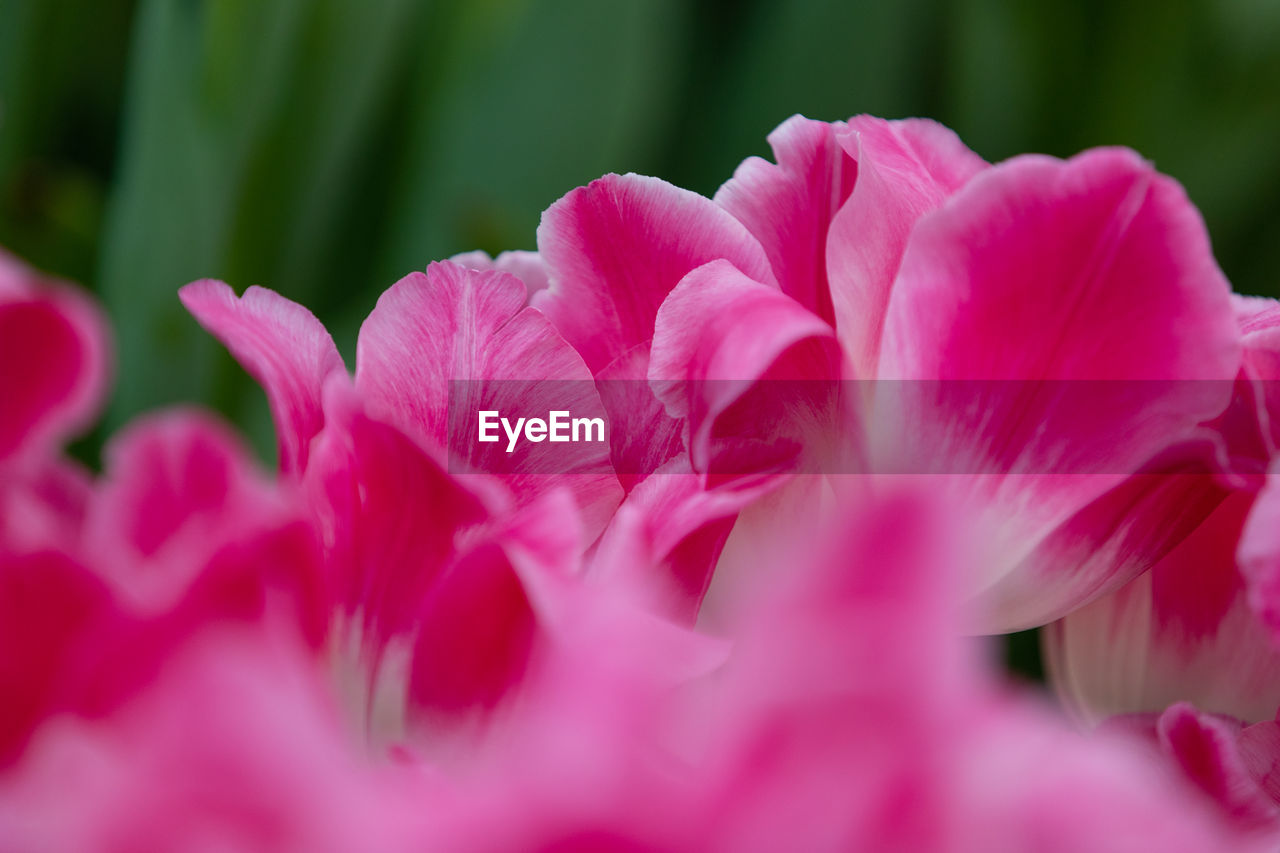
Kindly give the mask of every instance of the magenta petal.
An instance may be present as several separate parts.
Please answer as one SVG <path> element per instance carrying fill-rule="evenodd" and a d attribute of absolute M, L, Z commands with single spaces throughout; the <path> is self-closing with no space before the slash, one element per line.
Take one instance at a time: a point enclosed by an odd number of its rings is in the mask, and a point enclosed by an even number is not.
<path fill-rule="evenodd" d="M 97 306 L 86 296 L 62 283 L 48 281 L 0 250 L 0 401 L 0 464 L 31 450 L 40 456 L 88 425 L 97 412 L 107 388 L 108 360 L 108 336 L 105 322 Z"/>
<path fill-rule="evenodd" d="M 1250 736 L 1247 760 L 1241 747 L 1242 732 L 1239 722 L 1198 711 L 1188 703 L 1180 702 L 1169 707 L 1159 718 L 1156 727 L 1160 745 L 1178 764 L 1186 775 L 1219 804 L 1235 821 L 1244 826 L 1265 826 L 1274 824 L 1280 817 L 1280 807 L 1260 785 L 1250 766 L 1258 764 L 1260 739 L 1257 735 Z"/>
<path fill-rule="evenodd" d="M 1031 155 L 1015 158 L 983 173 L 943 208 L 920 223 L 907 248 L 887 317 L 882 377 L 909 379 L 1233 380 L 1240 362 L 1239 338 L 1228 285 L 1214 262 L 1201 218 L 1180 187 L 1127 149 L 1096 149 L 1066 161 Z M 1219 390 L 1213 400 L 1199 400 L 1201 419 L 1218 413 L 1229 390 Z"/>
<path fill-rule="evenodd" d="M 581 529 L 575 506 L 564 492 L 555 492 L 529 506 L 513 511 L 505 490 L 487 475 L 452 476 L 433 455 L 399 430 L 364 413 L 357 392 L 338 379 L 325 391 L 329 424 L 317 446 L 307 483 L 331 540 L 330 560 L 340 596 L 339 633 L 354 666 L 359 714 L 367 714 L 371 731 L 405 716 L 441 734 L 441 727 L 475 722 L 476 715 L 492 709 L 518 682 L 528 659 L 535 628 L 542 625 L 522 570 L 526 559 L 535 563 L 577 560 L 584 544 L 573 534 Z M 388 706 L 388 695 L 401 706 Z"/>
<path fill-rule="evenodd" d="M 1155 566 L 1120 589 L 1073 612 L 1046 630 L 1044 640 L 1053 680 L 1060 695 L 1082 718 L 1094 720 L 1111 714 L 1159 710 L 1178 700 L 1188 700 L 1208 712 L 1225 714 L 1251 722 L 1272 718 L 1280 704 L 1280 655 L 1249 606 L 1243 580 L 1235 565 L 1234 552 L 1253 495 L 1236 492 Z"/>
<path fill-rule="evenodd" d="M 1280 449 L 1280 301 L 1265 298 L 1234 296 L 1235 304 L 1245 345 L 1243 376 L 1254 385 L 1256 402 L 1259 410 L 1256 414 L 1261 434 L 1261 446 L 1257 455 L 1265 459 Z"/>
<path fill-rule="evenodd" d="M 310 311 L 270 290 L 250 286 L 238 300 L 231 288 L 223 282 L 205 279 L 191 283 L 178 292 L 182 302 L 203 327 L 220 340 L 251 375 L 262 385 L 269 398 L 278 436 L 281 471 L 300 476 L 305 469 L 312 439 L 323 428 L 322 391 L 327 376 L 346 369 L 330 335 Z"/>
<path fill-rule="evenodd" d="M 1240 363 L 1240 341 L 1227 284 L 1213 260 L 1201 219 L 1178 185 L 1128 151 L 1103 148 L 1064 162 L 1037 156 L 1019 157 L 979 174 L 944 206 L 921 220 L 911 238 L 890 300 L 880 364 L 881 378 L 908 381 L 879 384 L 894 414 L 876 427 L 885 445 L 896 448 L 900 465 L 928 459 L 929 469 L 980 474 L 946 481 L 1001 516 L 1018 518 L 1020 530 L 1006 527 L 1010 555 L 1022 554 L 1060 524 L 1226 407 Z M 986 583 L 992 596 L 1020 615 L 995 619 L 1007 629 L 1058 617 L 1075 602 L 1023 597 L 1001 588 L 1017 561 L 993 569 Z"/>
<path fill-rule="evenodd" d="M 650 345 L 646 343 L 634 348 L 597 372 L 596 377 L 602 400 L 609 415 L 611 457 L 622 484 L 628 492 L 641 480 L 684 452 L 682 436 L 685 425 L 682 420 L 672 417 L 645 380 L 650 358 Z"/>
<path fill-rule="evenodd" d="M 712 201 L 652 177 L 608 175 L 567 194 L 544 212 L 538 231 L 539 253 L 548 267 L 551 285 L 534 300 L 582 356 L 593 374 L 652 338 L 656 313 L 668 293 L 691 270 L 714 259 L 726 259 L 751 278 L 766 282 L 774 281 L 765 252 L 746 227 Z"/>
<path fill-rule="evenodd" d="M 966 147 L 952 131 L 932 121 L 920 119 L 888 121 L 863 115 L 850 120 L 848 129 L 836 134 L 847 155 L 856 161 L 857 183 L 839 211 L 831 218 L 825 258 L 837 331 L 859 379 L 875 376 L 885 312 L 910 233 L 921 216 L 934 209 L 988 164 Z"/>
<path fill-rule="evenodd" d="M 181 609 L 194 619 L 207 612 L 256 618 L 279 605 L 307 638 L 317 642 L 323 634 L 329 603 L 320 578 L 318 544 L 299 507 L 258 472 L 244 449 L 223 425 L 200 413 L 177 411 L 136 420 L 107 446 L 105 475 L 90 501 L 86 523 L 86 550 L 122 600 L 140 612 L 155 614 Z"/>
<path fill-rule="evenodd" d="M 1240 539 L 1237 558 L 1248 587 L 1248 596 L 1251 607 L 1267 630 L 1273 642 L 1280 642 L 1280 459 L 1273 462 L 1264 487 L 1258 495 L 1246 522 Z"/>
<path fill-rule="evenodd" d="M 714 200 L 743 223 L 762 244 L 782 291 L 829 324 L 835 326 L 827 270 L 827 233 L 833 218 L 853 188 L 858 166 L 836 141 L 837 126 L 796 115 L 784 122 L 767 137 L 777 162 L 776 166 L 758 157 L 747 158 L 735 171 L 734 176 L 719 189 Z"/>
<path fill-rule="evenodd" d="M 319 512 L 331 550 L 332 569 L 340 598 L 349 611 L 362 613 L 376 639 L 384 639 L 411 626 L 423 595 L 455 553 L 456 538 L 474 536 L 491 522 L 491 510 L 501 493 L 477 493 L 450 476 L 434 456 L 395 428 L 366 415 L 355 391 L 337 378 L 326 389 L 328 425 L 317 444 L 306 485 Z M 430 511 L 430 523 L 420 523 L 423 510 Z"/>
<path fill-rule="evenodd" d="M 70 661 L 87 645 L 96 641 L 96 626 L 114 610 L 109 592 L 100 579 L 68 557 L 51 551 L 19 557 L 0 552 L 0 674 L 0 750 L 0 768 L 16 757 L 58 693 L 60 684 L 77 671 Z"/>
<path fill-rule="evenodd" d="M 1079 510 L 1043 538 L 996 588 L 985 594 L 985 604 L 1003 628 L 1014 630 L 1044 623 L 1048 614 L 1061 614 L 1113 591 L 1155 565 L 1205 521 L 1231 492 L 1214 472 L 1229 464 L 1221 438 L 1207 431 L 1164 451 L 1139 471 Z"/>
<path fill-rule="evenodd" d="M 833 331 L 826 322 L 777 289 L 749 279 L 726 261 L 714 261 L 693 271 L 672 291 L 659 310 L 648 376 L 671 417 L 689 420 L 689 452 L 694 469 L 704 473 L 712 468 L 712 440 L 731 434 L 748 442 L 733 461 L 734 473 L 767 471 L 796 454 L 808 443 L 797 411 L 806 403 L 820 403 L 838 389 L 840 355 Z M 722 418 L 736 405 L 742 416 L 730 425 L 731 418 Z M 766 379 L 752 399 L 744 399 L 758 379 Z"/>
<path fill-rule="evenodd" d="M 469 552 L 450 567 L 433 586 L 417 614 L 420 626 L 415 640 L 409 692 L 423 723 L 429 726 L 475 711 L 492 709 L 522 677 L 529 662 L 538 623 L 527 592 L 502 549 L 494 544 Z"/>
<path fill-rule="evenodd" d="M 362 327 L 357 350 L 356 386 L 370 415 L 394 425 L 427 448 L 437 449 L 454 472 L 474 470 L 498 475 L 523 504 L 561 485 L 571 488 L 593 532 L 599 532 L 622 496 L 605 442 L 525 443 L 516 453 L 507 453 L 507 442 L 478 443 L 478 412 L 489 409 L 508 417 L 547 417 L 551 410 L 569 411 L 573 417 L 605 417 L 605 410 L 584 362 L 538 310 L 524 307 L 525 289 L 515 277 L 498 271 L 479 271 L 446 262 L 432 264 L 425 274 L 413 273 L 386 291 Z"/>

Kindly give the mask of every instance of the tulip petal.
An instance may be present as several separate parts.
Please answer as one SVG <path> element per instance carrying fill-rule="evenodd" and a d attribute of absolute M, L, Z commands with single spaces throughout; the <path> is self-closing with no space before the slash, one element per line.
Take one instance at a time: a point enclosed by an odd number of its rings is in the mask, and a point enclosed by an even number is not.
<path fill-rule="evenodd" d="M 522 281 L 526 288 L 526 305 L 536 293 L 546 289 L 549 283 L 547 267 L 536 251 L 514 250 L 502 252 L 495 257 L 491 257 L 485 252 L 477 250 L 452 256 L 449 261 L 463 267 L 480 271 L 493 270 L 509 273 Z"/>
<path fill-rule="evenodd" d="M 1238 557 L 1240 568 L 1248 585 L 1248 595 L 1251 606 L 1260 621 L 1266 628 L 1272 642 L 1280 642 L 1280 460 L 1274 461 L 1265 485 L 1258 495 L 1246 522 L 1239 543 Z"/>
<path fill-rule="evenodd" d="M 857 170 L 856 161 L 843 151 L 835 136 L 840 126 L 812 120 L 796 115 L 781 124 L 768 137 L 777 165 L 758 157 L 747 158 L 715 195 L 715 202 L 733 214 L 761 242 L 782 291 L 829 324 L 835 326 L 827 270 L 827 235 L 832 219 L 853 188 Z"/>
<path fill-rule="evenodd" d="M 1250 722 L 1271 719 L 1280 705 L 1280 655 L 1249 606 L 1245 586 L 1234 560 L 1236 545 L 1253 497 L 1248 492 L 1232 493 L 1201 525 L 1151 569 L 1118 590 L 1075 611 L 1045 630 L 1044 640 L 1052 678 L 1060 696 L 1083 718 L 1090 721 L 1111 714 L 1161 710 L 1175 701 L 1186 700 L 1211 713 L 1226 714 Z"/>
<path fill-rule="evenodd" d="M 46 457 L 54 447 L 88 425 L 98 410 L 106 392 L 108 368 L 108 337 L 102 313 L 90 299 L 64 284 L 46 280 L 0 250 L 0 401 L 0 463 L 30 452 Z"/>
<path fill-rule="evenodd" d="M 967 148 L 952 131 L 934 122 L 921 119 L 888 121 L 864 115 L 855 117 L 836 136 L 847 157 L 856 162 L 857 181 L 843 206 L 831 218 L 825 249 L 825 266 L 831 283 L 834 323 L 857 378 L 873 378 L 876 373 L 883 325 L 890 295 L 912 229 L 921 216 L 937 207 L 988 164 Z"/>
<path fill-rule="evenodd" d="M 50 703 L 57 698 L 60 682 L 79 671 L 71 662 L 82 647 L 93 642 L 95 627 L 113 608 L 109 592 L 99 579 L 68 557 L 51 551 L 19 557 L 0 554 L 0 676 L 0 693 L 6 698 L 0 704 L 0 767 L 17 756 L 40 719 L 51 710 Z"/>
<path fill-rule="evenodd" d="M 190 283 L 178 292 L 185 307 L 203 327 L 220 340 L 244 368 L 261 384 L 268 397 L 276 426 L 281 472 L 299 477 L 306 468 L 311 441 L 323 427 L 322 392 L 325 381 L 334 372 L 345 372 L 345 366 L 329 334 L 310 311 L 270 290 L 250 286 L 239 299 L 226 283 L 208 279 Z"/>
<path fill-rule="evenodd" d="M 777 477 L 757 481 L 744 488 L 705 490 L 703 478 L 691 470 L 687 457 L 677 457 L 638 483 L 627 497 L 602 536 L 588 570 L 592 578 L 628 590 L 654 610 L 680 622 L 692 624 L 711 582 L 712 573 L 740 511 L 780 482 Z"/>
<path fill-rule="evenodd" d="M 724 258 L 750 277 L 766 283 L 774 281 L 765 252 L 743 224 L 710 200 L 652 177 L 608 175 L 567 194 L 545 211 L 538 231 L 539 252 L 548 268 L 551 285 L 534 300 L 586 362 L 593 375 L 653 337 L 655 316 L 664 298 L 689 271 L 712 260 Z"/>
<path fill-rule="evenodd" d="M 355 675 L 358 679 L 355 713 L 366 715 L 371 733 L 382 736 L 405 724 L 423 725 L 437 734 L 476 723 L 516 685 L 528 660 L 535 630 L 542 631 L 543 617 L 525 576 L 525 563 L 577 559 L 582 541 L 531 542 L 538 529 L 580 530 L 577 511 L 565 492 L 556 492 L 516 511 L 505 489 L 487 475 L 452 476 L 430 452 L 401 431 L 366 414 L 357 391 L 339 377 L 325 390 L 328 425 L 317 447 L 308 482 L 332 545 L 330 560 L 339 587 L 341 640 L 353 645 Z"/>
<path fill-rule="evenodd" d="M 606 442 L 525 443 L 518 453 L 508 453 L 506 437 L 494 443 L 478 442 L 478 412 L 493 411 L 507 417 L 545 418 L 554 410 L 570 412 L 572 417 L 606 418 L 604 407 L 584 362 L 537 309 L 525 308 L 525 287 L 514 276 L 498 271 L 479 271 L 444 262 L 432 264 L 425 273 L 411 274 L 386 291 L 362 327 L 357 348 L 356 386 L 370 415 L 394 425 L 426 448 L 435 449 L 457 473 L 472 470 L 498 475 L 522 504 L 562 485 L 572 489 L 588 522 L 598 533 L 622 496 L 613 471 Z"/>
<path fill-rule="evenodd" d="M 85 525 L 86 551 L 119 599 L 143 616 L 170 616 L 196 623 L 209 616 L 252 621 L 266 620 L 287 624 L 315 646 L 324 638 L 330 604 L 320 565 L 319 542 L 292 494 L 268 482 L 251 461 L 248 453 L 222 424 L 201 413 L 174 411 L 139 419 L 115 437 L 105 450 L 106 473 L 89 500 Z"/>
<path fill-rule="evenodd" d="M 882 380 L 876 403 L 894 413 L 875 425 L 872 440 L 885 442 L 878 452 L 904 466 L 927 460 L 927 470 L 976 475 L 942 480 L 962 498 L 990 507 L 994 517 L 1019 519 L 1016 527 L 1004 526 L 1011 560 L 992 567 L 983 585 L 988 596 L 1010 608 L 1009 616 L 993 615 L 996 628 L 1009 629 L 1056 618 L 1078 602 L 1039 597 L 1033 602 L 1019 588 L 1015 566 L 1052 530 L 1226 407 L 1240 363 L 1240 342 L 1227 285 L 1213 260 L 1202 221 L 1178 185 L 1126 150 L 1098 149 L 1065 162 L 1038 156 L 1019 157 L 981 173 L 938 210 L 922 219 L 911 236 L 890 300 L 880 364 Z"/>
<path fill-rule="evenodd" d="M 717 471 L 730 475 L 785 470 L 810 444 L 810 438 L 831 433 L 841 358 L 833 330 L 826 322 L 777 289 L 751 280 L 726 261 L 716 261 L 695 269 L 671 292 L 658 313 L 648 378 L 672 418 L 689 420 L 689 454 L 694 469 L 705 474 L 713 468 L 713 441 L 720 443 Z M 818 429 L 814 421 L 822 421 L 826 429 Z"/>
<path fill-rule="evenodd" d="M 1260 785 L 1252 769 L 1261 757 L 1259 747 L 1268 739 L 1263 731 L 1253 732 L 1247 738 L 1248 746 L 1244 748 L 1245 733 L 1254 727 L 1242 728 L 1239 722 L 1198 711 L 1190 703 L 1180 702 L 1168 708 L 1157 720 L 1156 729 L 1160 745 L 1178 764 L 1186 775 L 1211 797 L 1239 824 L 1250 826 L 1273 826 L 1280 818 L 1280 808 Z M 1262 726 L 1275 726 L 1268 719 Z"/>

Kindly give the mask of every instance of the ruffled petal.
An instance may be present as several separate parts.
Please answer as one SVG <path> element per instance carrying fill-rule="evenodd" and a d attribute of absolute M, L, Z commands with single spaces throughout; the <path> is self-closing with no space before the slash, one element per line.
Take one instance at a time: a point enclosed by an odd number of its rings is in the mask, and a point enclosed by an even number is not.
<path fill-rule="evenodd" d="M 1191 781 L 1212 798 L 1239 825 L 1250 827 L 1274 827 L 1280 820 L 1280 805 L 1260 783 L 1262 777 L 1255 772 L 1265 761 L 1274 762 L 1275 756 L 1268 747 L 1272 746 L 1274 723 L 1268 719 L 1257 727 L 1242 727 L 1238 721 L 1201 712 L 1187 702 L 1180 702 L 1171 706 L 1160 715 L 1156 723 L 1156 733 L 1161 749 L 1173 759 Z"/>
<path fill-rule="evenodd" d="M 87 427 L 98 412 L 108 385 L 109 344 L 106 324 L 98 307 L 87 296 L 62 283 L 47 280 L 0 250 L 0 401 L 0 463 L 28 454 L 46 458 L 61 442 Z"/>
<path fill-rule="evenodd" d="M 546 289 L 549 283 L 546 265 L 536 251 L 514 250 L 502 252 L 495 257 L 490 257 L 486 252 L 477 250 L 456 255 L 448 259 L 452 263 L 471 269 L 483 271 L 494 270 L 509 273 L 522 281 L 526 288 L 526 304 L 537 293 Z"/>
<path fill-rule="evenodd" d="M 362 327 L 359 337 L 355 383 L 369 414 L 399 428 L 459 473 L 473 470 L 498 475 L 523 504 L 560 485 L 572 489 L 589 523 L 598 533 L 622 496 L 604 441 L 522 443 L 516 453 L 499 429 L 497 442 L 479 442 L 479 412 L 493 411 L 496 417 L 548 419 L 550 411 L 566 411 L 571 418 L 607 418 L 594 383 L 583 361 L 537 309 L 525 308 L 525 288 L 517 278 L 499 271 L 479 271 L 443 261 L 410 275 L 385 292 Z"/>
<path fill-rule="evenodd" d="M 266 391 L 276 425 L 280 467 L 283 473 L 300 476 L 306 468 L 311 440 L 323 428 L 322 389 L 328 376 L 346 369 L 330 335 L 310 311 L 272 291 L 250 286 L 239 299 L 225 282 L 201 279 L 182 288 L 178 294 L 186 307 L 204 328 L 219 339 Z"/>
<path fill-rule="evenodd" d="M 533 300 L 581 355 L 593 374 L 652 339 L 656 314 L 664 298 L 689 271 L 714 259 L 726 259 L 748 276 L 762 282 L 774 281 L 765 252 L 743 224 L 710 200 L 652 177 L 608 175 L 567 194 L 544 212 L 538 231 L 539 253 L 549 269 L 550 287 Z"/>
<path fill-rule="evenodd" d="M 835 325 L 827 269 L 827 234 L 833 218 L 851 192 L 857 172 L 856 161 L 844 151 L 835 136 L 843 126 L 809 120 L 797 114 L 781 124 L 768 137 L 777 165 L 758 157 L 750 157 L 737 167 L 733 177 L 718 190 L 714 200 L 744 224 L 763 246 L 782 291 L 830 325 Z"/>
<path fill-rule="evenodd" d="M 89 501 L 85 525 L 86 553 L 120 600 L 143 616 L 169 615 L 195 623 L 209 616 L 272 621 L 287 625 L 316 646 L 324 639 L 331 601 L 321 567 L 318 539 L 295 494 L 269 483 L 255 467 L 246 451 L 222 424 L 201 413 L 174 411 L 139 419 L 115 437 L 105 450 L 105 474 Z"/>
<path fill-rule="evenodd" d="M 936 208 L 988 164 L 967 148 L 952 131 L 934 122 L 921 119 L 888 121 L 864 115 L 853 118 L 847 128 L 836 130 L 836 141 L 843 147 L 846 161 L 856 161 L 857 181 L 843 206 L 831 218 L 825 249 L 825 267 L 831 283 L 834 323 L 858 378 L 875 377 L 886 308 L 910 233 L 921 216 Z"/>
<path fill-rule="evenodd" d="M 728 476 L 791 470 L 803 453 L 813 450 L 823 437 L 840 432 L 837 421 L 841 357 L 833 330 L 826 322 L 777 289 L 749 279 L 726 261 L 715 261 L 693 271 L 671 292 L 658 313 L 648 378 L 672 418 L 688 421 L 690 459 L 694 470 Z"/>

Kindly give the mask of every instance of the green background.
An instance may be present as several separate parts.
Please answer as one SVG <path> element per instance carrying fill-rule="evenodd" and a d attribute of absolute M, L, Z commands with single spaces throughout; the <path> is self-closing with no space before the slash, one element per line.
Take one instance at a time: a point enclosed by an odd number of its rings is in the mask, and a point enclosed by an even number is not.
<path fill-rule="evenodd" d="M 349 355 L 357 325 L 382 290 L 407 271 L 462 250 L 532 247 L 539 212 L 564 192 L 607 171 L 639 171 L 710 194 L 746 155 L 767 152 L 764 135 L 793 112 L 830 120 L 865 111 L 890 117 L 927 114 L 948 124 L 988 160 L 1030 150 L 1066 155 L 1095 144 L 1130 144 L 1182 182 L 1205 214 L 1220 262 L 1240 292 L 1276 293 L 1280 277 L 1280 4 L 1271 0 L 1177 0 L 1146 4 L 920 0 L 873 4 L 830 0 L 426 0 L 0 0 L 0 245 L 100 293 L 116 328 L 120 367 L 108 427 L 144 409 L 179 400 L 213 404 L 244 426 L 265 458 L 273 454 L 264 400 L 231 361 L 182 311 L 174 291 L 199 276 L 269 286 L 313 308 Z"/>
<path fill-rule="evenodd" d="M 1273 0 L 1171 0 L 1155 3 L 923 0 L 865 3 L 824 0 L 158 0 L 0 0 L 0 244 L 46 270 L 80 281 L 101 295 L 117 334 L 118 368 L 113 402 L 103 424 L 75 450 L 92 463 L 107 432 L 142 409 L 182 400 L 213 405 L 241 425 L 265 460 L 274 454 L 265 399 L 227 355 L 180 309 L 175 290 L 199 276 L 269 286 L 315 309 L 349 358 L 358 324 L 382 290 L 406 272 L 462 250 L 532 248 L 539 213 L 563 193 L 608 171 L 652 173 L 709 195 L 747 155 L 767 153 L 765 134 L 793 112 L 833 120 L 860 112 L 937 117 L 991 161 L 1029 150 L 1066 155 L 1096 144 L 1130 144 L 1184 183 L 1206 218 L 1220 263 L 1239 291 L 1275 295 L 1280 285 L 1280 3 Z M 1025 635 L 1009 644 L 1017 667 L 1035 672 L 1034 647 Z"/>

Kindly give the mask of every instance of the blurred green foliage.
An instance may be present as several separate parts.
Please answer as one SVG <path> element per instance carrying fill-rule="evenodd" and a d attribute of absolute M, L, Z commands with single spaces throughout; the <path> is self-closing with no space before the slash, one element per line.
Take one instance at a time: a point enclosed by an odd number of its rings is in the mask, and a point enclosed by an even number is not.
<path fill-rule="evenodd" d="M 405 272 L 461 250 L 532 247 L 539 212 L 564 192 L 607 171 L 639 170 L 710 194 L 746 155 L 767 152 L 764 135 L 792 112 L 833 120 L 859 112 L 932 116 L 950 125 L 988 160 L 1032 150 L 1064 155 L 1097 144 L 1131 144 L 1184 183 L 1206 216 L 1220 261 L 1239 291 L 1275 294 L 1280 286 L 1280 7 L 1274 0 L 1191 0 L 1126 4 L 1090 0 L 1069 4 L 991 0 L 901 0 L 895 4 L 825 0 L 65 0 L 0 0 L 0 244 L 53 271 L 98 290 L 118 332 L 119 376 L 108 425 L 160 404 L 185 400 L 213 405 L 246 426 L 264 457 L 272 453 L 264 400 L 229 358 L 181 311 L 175 289 L 198 276 L 269 286 L 312 307 L 350 355 L 357 325 L 382 290 Z"/>

